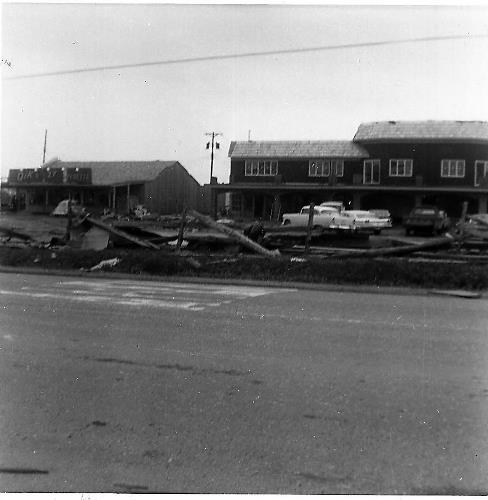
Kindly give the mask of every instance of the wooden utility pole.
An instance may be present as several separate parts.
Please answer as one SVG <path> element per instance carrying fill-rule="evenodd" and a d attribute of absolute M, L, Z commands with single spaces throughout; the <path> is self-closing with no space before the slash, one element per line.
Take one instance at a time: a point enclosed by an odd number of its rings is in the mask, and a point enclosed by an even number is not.
<path fill-rule="evenodd" d="M 46 153 L 47 139 L 47 128 L 45 131 L 44 145 L 43 152 L 43 161 L 42 163 L 44 166 Z"/>
<path fill-rule="evenodd" d="M 211 154 L 210 175 L 210 184 L 212 181 L 213 173 L 214 151 L 214 145 L 216 145 L 216 149 L 220 149 L 220 145 L 219 142 L 215 143 L 215 137 L 224 135 L 222 133 L 214 132 L 210 132 L 205 134 L 206 136 L 210 136 L 212 137 L 211 142 L 207 143 L 207 149 L 211 149 Z"/>
<path fill-rule="evenodd" d="M 309 253 L 310 248 L 311 236 L 312 226 L 313 228 L 314 208 L 315 206 L 313 202 L 309 204 L 309 214 L 307 228 L 307 232 L 305 244 L 305 253 Z"/>

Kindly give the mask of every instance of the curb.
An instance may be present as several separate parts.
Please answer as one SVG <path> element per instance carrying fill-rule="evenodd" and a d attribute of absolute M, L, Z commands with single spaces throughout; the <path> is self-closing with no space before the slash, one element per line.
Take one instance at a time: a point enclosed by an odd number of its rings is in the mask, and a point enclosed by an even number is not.
<path fill-rule="evenodd" d="M 0 266 L 0 273 L 45 275 L 89 278 L 94 279 L 109 279 L 143 281 L 173 282 L 203 284 L 282 288 L 292 288 L 301 290 L 364 293 L 375 294 L 429 296 L 434 295 L 449 297 L 460 297 L 473 296 L 468 292 L 460 291 L 456 294 L 449 290 L 444 291 L 418 288 L 396 287 L 383 287 L 368 285 L 348 285 L 317 283 L 269 281 L 198 277 L 146 275 L 147 274 L 133 274 L 110 272 L 92 272 L 72 270 L 47 269 L 35 267 L 18 267 Z M 476 298 L 483 298 L 482 293 L 476 293 Z"/>

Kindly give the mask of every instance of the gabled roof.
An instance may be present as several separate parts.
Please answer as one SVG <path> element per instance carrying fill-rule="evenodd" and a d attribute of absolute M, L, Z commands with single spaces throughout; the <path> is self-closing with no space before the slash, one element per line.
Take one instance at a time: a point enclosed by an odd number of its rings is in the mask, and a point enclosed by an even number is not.
<path fill-rule="evenodd" d="M 109 185 L 152 181 L 165 169 L 174 165 L 179 165 L 178 161 L 100 161 L 99 162 L 85 161 L 74 162 L 58 160 L 42 166 L 57 168 L 90 168 L 92 173 L 92 185 Z"/>
<path fill-rule="evenodd" d="M 234 158 L 309 158 L 315 157 L 320 158 L 326 157 L 335 158 L 363 158 L 369 156 L 365 149 L 351 141 L 241 141 L 233 141 L 230 146 L 229 153 L 229 157 Z"/>
<path fill-rule="evenodd" d="M 375 142 L 402 142 L 415 140 L 421 142 L 437 142 L 441 141 L 458 142 L 484 142 L 488 141 L 488 122 L 478 121 L 438 121 L 429 120 L 425 121 L 389 121 L 361 123 L 355 135 L 353 140 L 360 143 Z"/>

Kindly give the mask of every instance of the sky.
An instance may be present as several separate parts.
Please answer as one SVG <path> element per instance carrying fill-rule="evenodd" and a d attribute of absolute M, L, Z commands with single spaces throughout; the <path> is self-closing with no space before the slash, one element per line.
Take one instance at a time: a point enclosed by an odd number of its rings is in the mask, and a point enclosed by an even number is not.
<path fill-rule="evenodd" d="M 382 5 L 200 4 L 2 3 L 1 176 L 6 177 L 10 168 L 37 168 L 42 163 L 45 129 L 47 133 L 46 161 L 54 157 L 67 161 L 178 160 L 201 184 L 210 182 L 210 152 L 206 149 L 207 133 L 219 132 L 220 149 L 215 151 L 214 174 L 220 182 L 228 182 L 230 170 L 229 147 L 232 140 L 351 140 L 361 122 L 388 120 L 488 120 L 488 8 L 483 6 L 432 5 Z M 460 36 L 464 38 L 379 45 L 367 45 L 375 42 Z M 72 70 L 106 67 L 123 66 L 95 71 L 61 73 Z M 242 57 L 238 55 L 264 52 L 269 54 Z M 46 73 L 55 75 L 19 77 Z M 352 43 L 353 47 L 331 48 Z M 300 50 L 321 47 L 329 50 Z M 167 64 L 141 64 L 162 61 Z"/>

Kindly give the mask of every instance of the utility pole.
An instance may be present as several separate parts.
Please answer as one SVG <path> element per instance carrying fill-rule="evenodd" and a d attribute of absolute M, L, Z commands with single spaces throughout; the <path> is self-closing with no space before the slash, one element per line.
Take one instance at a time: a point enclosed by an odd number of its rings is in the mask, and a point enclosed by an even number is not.
<path fill-rule="evenodd" d="M 43 154 L 43 165 L 45 162 L 46 151 L 47 141 L 47 130 L 46 128 L 45 133 L 44 145 Z"/>
<path fill-rule="evenodd" d="M 215 141 L 215 137 L 219 136 L 223 136 L 223 134 L 222 133 L 214 132 L 210 132 L 205 134 L 206 136 L 210 136 L 212 137 L 211 142 L 207 142 L 206 149 L 210 149 L 211 147 L 211 155 L 210 176 L 210 183 L 212 182 L 213 172 L 214 150 L 214 144 L 216 149 L 220 149 L 220 144 L 217 142 L 213 142 Z"/>

